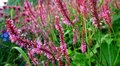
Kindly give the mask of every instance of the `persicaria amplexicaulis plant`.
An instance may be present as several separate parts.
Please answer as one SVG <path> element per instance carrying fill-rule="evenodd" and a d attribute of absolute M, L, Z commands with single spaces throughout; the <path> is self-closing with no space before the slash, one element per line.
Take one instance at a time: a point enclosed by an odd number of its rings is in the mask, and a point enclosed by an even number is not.
<path fill-rule="evenodd" d="M 47 66 L 50 61 L 53 65 L 57 62 L 59 66 L 70 66 L 70 58 L 67 51 L 67 41 L 65 41 L 64 30 L 65 29 L 63 25 L 68 26 L 72 28 L 72 31 L 73 37 L 71 37 L 73 41 L 73 45 L 74 45 L 78 42 L 76 41 L 80 39 L 81 43 L 79 43 L 82 53 L 85 53 L 87 48 L 86 37 L 87 30 L 86 27 L 86 23 L 88 23 L 87 19 L 92 19 L 92 21 L 91 21 L 93 25 L 94 26 L 99 29 L 99 28 L 102 29 L 102 24 L 101 24 L 103 21 L 110 27 L 108 28 L 112 27 L 111 24 L 111 20 L 109 4 L 112 1 L 108 0 L 104 0 L 103 4 L 101 5 L 99 4 L 99 0 L 69 0 L 71 1 L 65 0 L 36 0 L 38 1 L 36 5 L 32 6 L 32 5 L 29 0 L 25 0 L 24 5 L 22 6 L 3 6 L 2 10 L 1 8 L 0 11 L 0 17 L 5 17 L 7 31 L 9 34 L 10 41 L 15 43 L 21 47 L 26 49 L 27 51 L 27 53 L 32 63 L 36 66 L 40 64 L 42 62 L 36 57 L 34 56 L 37 54 L 39 56 L 43 55 L 48 59 L 42 64 Z M 14 14 L 8 14 L 10 15 L 3 13 L 5 12 L 3 11 L 9 9 L 14 11 Z M 53 36 L 54 31 L 55 30 L 59 33 L 57 33 L 59 36 L 58 38 L 55 33 Z M 71 10 L 72 8 L 75 12 L 76 13 L 72 14 Z M 77 24 L 81 24 L 82 26 L 83 27 L 78 27 Z M 81 20 L 80 21 L 79 17 L 82 16 Z M 81 29 L 79 31 L 79 28 L 83 28 Z M 79 37 L 82 36 L 82 38 Z M 65 61 L 62 60 L 65 59 Z"/>

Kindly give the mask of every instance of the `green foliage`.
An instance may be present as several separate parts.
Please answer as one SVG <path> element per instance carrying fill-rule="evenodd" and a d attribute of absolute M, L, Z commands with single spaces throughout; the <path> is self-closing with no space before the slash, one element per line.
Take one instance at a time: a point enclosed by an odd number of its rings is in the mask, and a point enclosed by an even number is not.
<path fill-rule="evenodd" d="M 17 51 L 13 50 L 11 52 L 12 47 L 13 47 L 16 45 L 11 43 L 12 42 L 6 41 L 8 42 L 2 42 L 0 39 L 0 66 L 24 66 L 25 64 L 25 60 L 24 62 L 22 58 Z"/>

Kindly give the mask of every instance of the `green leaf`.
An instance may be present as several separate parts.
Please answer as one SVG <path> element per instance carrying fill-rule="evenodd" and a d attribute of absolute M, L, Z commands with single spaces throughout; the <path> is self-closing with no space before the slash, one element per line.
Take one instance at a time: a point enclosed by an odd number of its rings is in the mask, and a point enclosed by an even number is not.
<path fill-rule="evenodd" d="M 13 9 L 10 9 L 10 16 L 12 19 L 14 11 Z"/>
<path fill-rule="evenodd" d="M 63 34 L 65 35 L 70 33 L 70 30 L 68 30 Z"/>
<path fill-rule="evenodd" d="M 13 66 L 10 64 L 6 64 L 3 66 Z"/>
<path fill-rule="evenodd" d="M 109 38 L 106 38 L 105 40 L 108 45 L 110 45 L 113 39 Z"/>
<path fill-rule="evenodd" d="M 68 54 L 72 54 L 72 52 L 69 47 L 68 52 Z"/>
<path fill-rule="evenodd" d="M 26 62 L 27 62 L 29 66 L 31 66 L 30 60 L 29 59 L 25 52 L 19 47 L 14 47 L 11 49 L 16 49 L 23 57 Z"/>

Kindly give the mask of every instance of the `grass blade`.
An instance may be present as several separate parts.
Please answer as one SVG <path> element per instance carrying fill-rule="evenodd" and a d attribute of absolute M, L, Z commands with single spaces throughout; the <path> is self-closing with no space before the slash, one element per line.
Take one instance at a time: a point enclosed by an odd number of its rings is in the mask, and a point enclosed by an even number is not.
<path fill-rule="evenodd" d="M 16 49 L 23 57 L 26 62 L 27 62 L 29 66 L 31 66 L 30 60 L 29 59 L 26 53 L 19 47 L 14 47 L 11 49 Z"/>

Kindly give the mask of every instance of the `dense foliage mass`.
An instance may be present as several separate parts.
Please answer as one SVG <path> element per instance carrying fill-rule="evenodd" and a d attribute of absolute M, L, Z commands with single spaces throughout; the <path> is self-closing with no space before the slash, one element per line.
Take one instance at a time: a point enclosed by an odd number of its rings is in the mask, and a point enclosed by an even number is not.
<path fill-rule="evenodd" d="M 119 62 L 120 56 L 120 36 L 119 32 L 120 28 L 118 26 L 120 25 L 119 20 L 120 20 L 119 3 L 118 5 L 119 0 L 66 0 L 21 0 L 13 1 L 15 0 L 10 0 L 1 8 L 0 9 L 0 26 L 1 31 L 0 50 L 1 50 L 0 55 L 0 65 L 23 66 L 54 66 L 119 66 L 120 64 L 120 60 Z M 18 50 L 18 52 L 14 50 L 14 51 L 10 49 L 14 49 Z M 26 61 L 20 61 L 24 59 Z"/>

